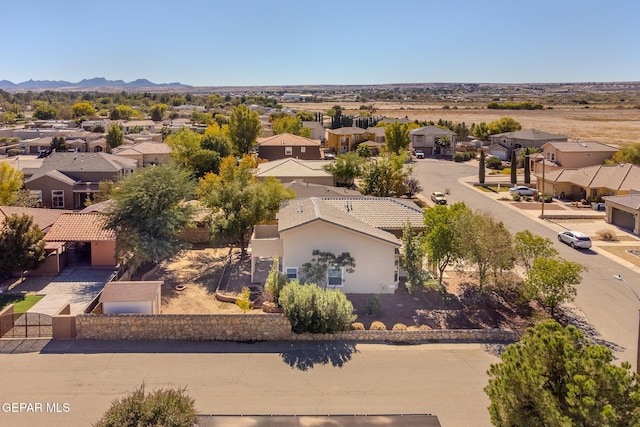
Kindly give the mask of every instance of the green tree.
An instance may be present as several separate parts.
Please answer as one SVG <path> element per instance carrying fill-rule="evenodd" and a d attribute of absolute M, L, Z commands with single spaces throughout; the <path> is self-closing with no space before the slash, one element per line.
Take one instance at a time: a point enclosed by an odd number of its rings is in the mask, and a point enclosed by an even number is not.
<path fill-rule="evenodd" d="M 110 113 L 110 120 L 130 120 L 135 114 L 134 109 L 127 105 L 117 105 Z"/>
<path fill-rule="evenodd" d="M 91 103 L 87 102 L 88 101 L 84 101 L 75 104 L 72 106 L 73 116 L 77 118 L 82 117 L 94 117 L 96 114 L 96 110 Z"/>
<path fill-rule="evenodd" d="M 69 148 L 69 146 L 64 137 L 60 136 L 57 136 L 52 138 L 50 145 L 51 150 L 58 152 L 67 152 Z"/>
<path fill-rule="evenodd" d="M 401 124 L 396 121 L 390 124 L 385 127 L 385 133 L 386 147 L 389 152 L 397 154 L 402 150 L 406 150 L 410 142 L 409 137 L 409 127 L 405 124 Z"/>
<path fill-rule="evenodd" d="M 461 234 L 456 232 L 458 221 L 457 217 L 463 213 L 467 214 L 471 214 L 469 208 L 463 203 L 455 203 L 449 207 L 444 205 L 436 205 L 425 210 L 424 219 L 425 228 L 424 237 L 424 245 L 429 258 L 435 265 L 438 270 L 438 278 L 439 286 L 442 287 L 442 282 L 445 269 L 462 258 L 465 239 Z"/>
<path fill-rule="evenodd" d="M 529 152 L 529 148 L 527 147 L 525 148 L 524 157 L 524 183 L 526 184 L 530 184 L 530 165 Z"/>
<path fill-rule="evenodd" d="M 488 126 L 485 122 L 480 122 L 480 123 L 476 125 L 472 125 L 472 130 L 471 132 L 473 136 L 482 141 L 484 141 L 488 140 L 491 133 Z"/>
<path fill-rule="evenodd" d="M 510 181 L 512 185 L 516 185 L 517 183 L 517 163 L 515 150 L 512 150 L 511 154 L 510 169 Z"/>
<path fill-rule="evenodd" d="M 152 426 L 191 427 L 197 424 L 197 413 L 195 407 L 195 401 L 186 394 L 186 389 L 160 389 L 150 393 L 146 393 L 143 385 L 124 398 L 114 400 L 111 406 L 96 423 L 93 427 Z"/>
<path fill-rule="evenodd" d="M 302 121 L 315 121 L 315 118 L 314 113 L 306 111 L 299 111 L 298 113 L 297 111 L 296 117 L 300 119 Z"/>
<path fill-rule="evenodd" d="M 86 200 L 85 205 L 89 206 L 93 204 L 104 202 L 111 199 L 112 195 L 116 188 L 116 182 L 109 180 L 101 180 L 98 184 L 98 191 L 94 193 L 91 198 Z"/>
<path fill-rule="evenodd" d="M 0 277 L 12 272 L 18 271 L 22 274 L 25 270 L 35 269 L 45 259 L 44 240 L 44 234 L 37 225 L 33 223 L 33 217 L 26 215 L 17 216 L 16 214 L 5 217 L 4 221 L 0 226 L 0 255 Z"/>
<path fill-rule="evenodd" d="M 247 154 L 254 148 L 257 138 L 260 134 L 261 130 L 260 118 L 256 111 L 251 111 L 246 105 L 239 105 L 232 110 L 229 119 L 229 132 L 231 141 L 234 147 L 235 152 L 240 155 Z"/>
<path fill-rule="evenodd" d="M 39 102 L 34 102 L 35 106 L 33 113 L 33 117 L 40 120 L 51 120 L 56 119 L 58 112 L 56 108 L 46 102 L 38 101 Z"/>
<path fill-rule="evenodd" d="M 486 177 L 485 168 L 485 155 L 483 150 L 482 149 L 480 153 L 479 166 L 479 183 L 484 185 L 485 181 L 485 175 Z"/>
<path fill-rule="evenodd" d="M 195 132 L 185 127 L 178 132 L 167 136 L 165 142 L 172 150 L 172 158 L 180 165 L 186 168 L 191 168 L 191 157 L 201 149 L 202 135 Z"/>
<path fill-rule="evenodd" d="M 177 236 L 191 220 L 192 208 L 183 202 L 189 200 L 195 187 L 191 172 L 172 163 L 139 169 L 121 181 L 120 186 L 113 194 L 114 203 L 107 213 L 107 227 L 117 232 L 117 251 L 120 259 L 130 256 L 134 268 L 148 261 L 156 262 L 177 253 L 181 246 Z"/>
<path fill-rule="evenodd" d="M 440 154 L 444 151 L 448 150 L 451 146 L 451 141 L 450 137 L 445 135 L 439 138 L 435 141 L 436 146 L 438 146 Z"/>
<path fill-rule="evenodd" d="M 273 130 L 275 134 L 280 134 L 287 133 L 300 136 L 303 128 L 301 120 L 297 117 L 289 116 L 278 118 L 273 120 L 272 123 Z"/>
<path fill-rule="evenodd" d="M 586 267 L 574 262 L 569 261 L 559 258 L 548 258 L 538 257 L 534 261 L 528 275 L 527 285 L 529 296 L 537 301 L 544 307 L 550 310 L 550 316 L 554 317 L 556 308 L 561 304 L 567 302 L 572 302 L 577 294 L 576 286 L 581 282 L 581 272 L 586 271 Z"/>
<path fill-rule="evenodd" d="M 533 266 L 534 261 L 538 258 L 552 258 L 558 255 L 558 251 L 553 247 L 553 243 L 550 239 L 539 236 L 532 233 L 528 230 L 524 230 L 515 234 L 514 239 L 514 247 L 517 262 L 524 267 L 528 278 L 529 276 L 529 272 Z"/>
<path fill-rule="evenodd" d="M 356 317 L 353 313 L 353 305 L 342 291 L 334 289 L 323 289 L 315 284 L 308 284 L 302 285 L 297 281 L 293 281 L 286 284 L 280 292 L 279 302 L 292 325 L 292 330 L 296 333 L 333 333 L 349 330 Z"/>
<path fill-rule="evenodd" d="M 499 119 L 490 123 L 488 126 L 489 135 L 493 135 L 507 132 L 511 132 L 519 130 L 522 128 L 521 124 L 512 118 L 510 117 L 503 117 Z"/>
<path fill-rule="evenodd" d="M 362 187 L 361 191 L 365 194 L 380 197 L 399 197 L 405 195 L 408 190 L 406 180 L 411 174 L 411 170 L 403 168 L 404 163 L 398 160 L 398 156 L 385 156 L 369 162 L 363 167 L 362 178 Z"/>
<path fill-rule="evenodd" d="M 407 277 L 405 285 L 410 294 L 417 288 L 423 286 L 425 278 L 425 274 L 423 268 L 425 253 L 423 241 L 423 236 L 420 234 L 416 235 L 411 225 L 408 221 L 403 228 L 402 241 L 402 245 L 400 249 L 400 264 L 405 270 Z"/>
<path fill-rule="evenodd" d="M 337 156 L 335 160 L 324 167 L 324 169 L 335 177 L 338 184 L 350 186 L 353 185 L 355 178 L 361 175 L 362 171 L 363 159 L 355 152 L 347 152 Z"/>
<path fill-rule="evenodd" d="M 604 346 L 591 344 L 578 329 L 572 326 L 563 327 L 554 321 L 550 320 L 529 329 L 520 342 L 509 345 L 501 356 L 501 362 L 491 366 L 488 372 L 489 382 L 484 390 L 491 402 L 489 409 L 492 423 L 497 427 L 518 426 L 634 426 L 640 424 L 640 388 L 637 375 L 630 372 L 630 366 L 626 361 L 620 366 L 614 365 L 612 352 Z"/>
<path fill-rule="evenodd" d="M 328 283 L 328 272 L 329 268 L 334 269 L 343 269 L 347 273 L 353 273 L 356 265 L 355 260 L 348 252 L 344 252 L 338 255 L 329 252 L 316 249 L 312 251 L 312 258 L 309 262 L 305 263 L 301 266 L 301 275 L 304 283 L 307 284 L 313 283 L 318 284 L 322 284 L 325 289 Z"/>
<path fill-rule="evenodd" d="M 0 162 L 0 205 L 10 205 L 18 198 L 18 191 L 22 188 L 24 175 L 22 171 L 11 166 L 11 164 L 7 162 Z"/>
<path fill-rule="evenodd" d="M 634 164 L 640 166 L 640 143 L 635 143 L 622 146 L 618 152 L 616 152 L 612 158 L 610 163 L 618 164 L 619 163 L 629 163 Z"/>
<path fill-rule="evenodd" d="M 279 296 L 282 289 L 288 282 L 288 276 L 285 274 L 280 272 L 279 257 L 274 257 L 270 271 L 266 279 L 264 289 L 268 296 L 272 298 L 274 302 L 278 303 Z"/>
<path fill-rule="evenodd" d="M 164 120 L 164 116 L 169 106 L 163 103 L 161 104 L 157 104 L 151 107 L 150 112 L 151 120 L 155 122 L 159 122 Z"/>
<path fill-rule="evenodd" d="M 355 151 L 357 155 L 366 159 L 366 158 L 370 158 L 372 155 L 371 149 L 370 149 L 368 144 L 366 143 L 360 143 Z"/>
<path fill-rule="evenodd" d="M 242 258 L 246 255 L 246 247 L 250 232 L 255 225 L 261 222 L 274 219 L 282 201 L 294 198 L 296 194 L 285 188 L 275 179 L 267 179 L 261 182 L 256 181 L 251 171 L 255 166 L 255 161 L 249 156 L 245 156 L 239 164 L 233 155 L 222 160 L 219 174 L 209 173 L 199 180 L 198 195 L 203 204 L 213 210 L 212 228 L 215 234 L 220 234 L 230 237 L 240 246 Z"/>
<path fill-rule="evenodd" d="M 124 139 L 124 135 L 123 131 L 121 127 L 118 123 L 112 123 L 106 135 L 107 149 L 109 152 L 114 148 L 119 146 L 123 144 Z"/>

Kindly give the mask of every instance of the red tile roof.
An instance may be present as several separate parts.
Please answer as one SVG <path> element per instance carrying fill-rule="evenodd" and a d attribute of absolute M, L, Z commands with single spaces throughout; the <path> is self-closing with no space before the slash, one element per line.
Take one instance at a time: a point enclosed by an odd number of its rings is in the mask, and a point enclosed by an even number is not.
<path fill-rule="evenodd" d="M 80 242 L 103 241 L 111 241 L 116 239 L 115 232 L 104 228 L 105 222 L 105 216 L 95 213 L 68 213 L 60 216 L 45 236 L 45 241 L 71 241 Z"/>

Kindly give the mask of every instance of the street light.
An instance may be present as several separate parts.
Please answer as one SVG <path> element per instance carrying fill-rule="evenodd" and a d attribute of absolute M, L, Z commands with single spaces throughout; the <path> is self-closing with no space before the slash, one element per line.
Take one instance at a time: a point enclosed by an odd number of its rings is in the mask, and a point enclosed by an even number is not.
<path fill-rule="evenodd" d="M 637 354 L 636 363 L 636 372 L 640 373 L 640 307 L 639 309 L 639 316 L 638 339 Z M 632 291 L 638 302 L 640 302 L 640 297 L 633 287 L 619 274 L 617 274 L 612 276 L 617 280 L 622 282 Z"/>

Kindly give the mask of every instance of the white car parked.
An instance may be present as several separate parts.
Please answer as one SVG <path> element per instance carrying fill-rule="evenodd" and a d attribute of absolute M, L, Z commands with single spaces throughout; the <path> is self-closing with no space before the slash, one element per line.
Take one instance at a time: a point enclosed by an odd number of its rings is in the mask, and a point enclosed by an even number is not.
<path fill-rule="evenodd" d="M 591 239 L 585 234 L 581 232 L 575 231 L 565 231 L 558 234 L 558 239 L 559 241 L 569 245 L 573 248 L 589 249 L 592 245 Z"/>
<path fill-rule="evenodd" d="M 509 189 L 510 194 L 518 194 L 521 196 L 532 196 L 535 194 L 537 194 L 537 190 L 526 186 L 514 186 Z"/>

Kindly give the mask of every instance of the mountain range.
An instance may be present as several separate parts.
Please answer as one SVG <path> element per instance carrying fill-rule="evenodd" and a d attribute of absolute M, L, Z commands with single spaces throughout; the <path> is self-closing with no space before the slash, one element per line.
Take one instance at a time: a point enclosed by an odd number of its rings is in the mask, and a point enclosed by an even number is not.
<path fill-rule="evenodd" d="M 76 90 L 99 89 L 117 89 L 121 88 L 125 89 L 140 88 L 184 88 L 191 87 L 178 82 L 157 84 L 145 79 L 138 79 L 130 82 L 126 82 L 122 80 L 109 80 L 103 77 L 96 77 L 89 79 L 84 79 L 76 83 L 58 80 L 30 80 L 23 82 L 17 84 L 7 80 L 0 80 L 0 89 L 8 91 L 43 90 Z"/>

